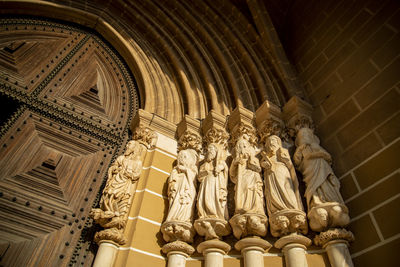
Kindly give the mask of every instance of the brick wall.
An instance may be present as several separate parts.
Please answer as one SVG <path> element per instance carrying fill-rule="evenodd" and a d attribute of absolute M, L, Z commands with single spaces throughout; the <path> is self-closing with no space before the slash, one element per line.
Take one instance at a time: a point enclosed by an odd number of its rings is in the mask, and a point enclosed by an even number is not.
<path fill-rule="evenodd" d="M 396 253 L 400 252 L 400 137 L 400 3 L 395 0 L 361 0 L 321 1 L 297 0 L 291 10 L 287 27 L 288 42 L 284 44 L 290 57 L 297 69 L 310 101 L 315 109 L 314 118 L 322 145 L 333 155 L 335 172 L 341 180 L 343 196 L 349 208 L 352 219 L 350 227 L 357 239 L 350 247 L 355 266 L 396 266 Z"/>

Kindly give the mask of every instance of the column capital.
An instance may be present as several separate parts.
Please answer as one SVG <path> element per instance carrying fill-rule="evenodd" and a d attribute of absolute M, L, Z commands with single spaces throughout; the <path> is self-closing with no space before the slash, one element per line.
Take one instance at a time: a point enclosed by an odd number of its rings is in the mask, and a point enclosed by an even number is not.
<path fill-rule="evenodd" d="M 291 245 L 301 247 L 305 249 L 312 244 L 312 240 L 302 235 L 300 235 L 295 233 L 293 234 L 292 234 L 282 237 L 275 242 L 274 246 L 279 249 L 282 249 L 289 245 Z"/>
<path fill-rule="evenodd" d="M 311 105 L 297 96 L 293 96 L 283 107 L 283 116 L 284 120 L 289 128 L 296 131 L 296 132 L 300 129 L 305 127 L 313 129 L 312 113 L 313 109 Z"/>
<path fill-rule="evenodd" d="M 346 242 L 346 243 L 354 241 L 354 236 L 352 232 L 347 230 L 343 228 L 334 228 L 336 229 L 331 229 L 324 232 L 322 232 L 314 238 L 314 243 L 318 246 L 322 246 L 324 249 L 326 245 L 327 245 L 333 241 Z"/>
<path fill-rule="evenodd" d="M 282 113 L 280 107 L 267 100 L 256 110 L 256 119 L 255 119 L 258 131 L 262 141 L 264 141 L 267 137 L 271 135 L 275 135 L 281 137 L 284 129 L 284 123 L 282 119 Z"/>
<path fill-rule="evenodd" d="M 245 136 L 244 140 L 245 139 L 249 141 L 253 146 L 257 146 L 257 142 L 258 140 L 256 131 L 254 127 L 255 118 L 255 114 L 251 111 L 239 106 L 232 112 L 228 120 L 228 126 L 231 133 L 231 138 L 234 143 L 241 137 Z"/>
<path fill-rule="evenodd" d="M 202 126 L 202 131 L 204 138 L 204 139 L 207 144 L 216 143 L 221 145 L 225 148 L 226 148 L 229 137 L 229 135 L 226 130 L 226 117 L 218 113 L 213 110 L 212 109 L 204 120 L 203 119 Z"/>
<path fill-rule="evenodd" d="M 263 253 L 272 246 L 269 242 L 265 240 L 258 237 L 246 237 L 236 242 L 235 247 L 236 250 L 243 252 L 250 249 L 259 251 Z"/>
<path fill-rule="evenodd" d="M 186 149 L 192 149 L 199 153 L 202 149 L 202 141 L 200 133 L 200 121 L 189 116 L 190 115 L 185 115 L 181 122 L 177 126 L 176 136 L 178 140 L 178 151 Z"/>
<path fill-rule="evenodd" d="M 190 257 L 189 256 L 194 253 L 195 249 L 190 245 L 182 241 L 176 241 L 169 243 L 165 244 L 162 248 L 163 253 L 167 254 L 167 256 L 168 256 L 172 254 L 180 254 L 186 257 Z"/>
<path fill-rule="evenodd" d="M 200 253 L 214 252 L 215 251 L 219 252 L 222 254 L 226 254 L 231 250 L 231 246 L 228 244 L 220 240 L 216 239 L 212 240 L 208 240 L 201 243 L 197 246 L 197 251 Z"/>

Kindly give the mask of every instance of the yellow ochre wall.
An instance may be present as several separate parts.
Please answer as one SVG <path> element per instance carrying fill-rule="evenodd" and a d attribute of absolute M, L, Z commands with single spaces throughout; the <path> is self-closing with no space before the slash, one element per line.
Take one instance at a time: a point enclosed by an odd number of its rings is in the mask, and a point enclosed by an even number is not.
<path fill-rule="evenodd" d="M 172 169 L 176 159 L 175 155 L 159 147 L 148 151 L 144 157 L 142 173 L 138 183 L 136 193 L 130 211 L 128 222 L 125 233 L 128 240 L 127 244 L 119 248 L 114 266 L 116 267 L 125 266 L 166 266 L 166 255 L 161 252 L 161 248 L 165 244 L 160 229 L 161 223 L 165 220 L 168 210 L 167 187 L 167 180 Z M 319 247 L 311 247 L 307 255 L 309 267 L 318 267 L 329 266 L 328 260 L 326 255 Z M 279 249 L 271 248 L 265 255 L 264 260 L 265 266 L 278 267 L 284 266 L 283 258 Z M 224 259 L 224 266 L 241 266 L 241 254 L 233 248 Z M 198 267 L 202 266 L 203 256 L 196 251 L 187 261 L 186 266 L 191 267 Z M 235 241 L 232 237 L 225 241 L 233 247 Z M 202 240 L 198 237 L 193 245 L 195 248 Z M 268 237 L 267 240 L 272 243 L 275 242 L 273 238 Z"/>

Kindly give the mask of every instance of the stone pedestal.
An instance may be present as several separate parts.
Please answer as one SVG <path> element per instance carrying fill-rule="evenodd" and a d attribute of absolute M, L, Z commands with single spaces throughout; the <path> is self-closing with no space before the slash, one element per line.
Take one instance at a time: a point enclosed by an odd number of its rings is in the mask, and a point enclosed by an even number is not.
<path fill-rule="evenodd" d="M 308 238 L 301 235 L 296 234 L 292 234 L 283 237 L 276 241 L 275 246 L 276 247 L 282 250 L 285 258 L 285 262 L 287 267 L 308 267 L 307 261 L 306 259 L 305 252 L 308 246 L 313 242 Z"/>
<path fill-rule="evenodd" d="M 235 248 L 239 251 L 241 251 L 244 261 L 244 267 L 263 267 L 264 265 L 264 259 L 263 254 L 267 249 L 271 247 L 271 244 L 265 240 L 262 239 L 258 237 L 248 237 L 242 239 L 235 244 Z"/>
<path fill-rule="evenodd" d="M 109 267 L 113 266 L 113 265 L 116 255 L 118 248 L 117 244 L 115 242 L 107 240 L 104 240 L 99 242 L 99 247 L 93 265 L 93 267 Z"/>
<path fill-rule="evenodd" d="M 354 241 L 354 236 L 351 232 L 344 229 L 332 229 L 321 233 L 315 237 L 314 242 L 316 245 L 321 246 L 325 249 L 328 255 L 329 260 L 332 267 L 353 267 L 353 265 L 348 247 L 350 242 Z"/>
<path fill-rule="evenodd" d="M 166 255 L 167 253 L 168 261 L 167 267 L 184 267 L 186 263 L 186 259 L 194 252 L 194 248 L 188 244 L 184 242 L 180 241 L 174 241 L 163 246 L 162 250 Z"/>
<path fill-rule="evenodd" d="M 223 256 L 230 251 L 231 247 L 226 243 L 216 239 L 214 240 L 208 240 L 203 242 L 198 245 L 197 250 L 204 255 L 204 267 L 223 267 Z"/>

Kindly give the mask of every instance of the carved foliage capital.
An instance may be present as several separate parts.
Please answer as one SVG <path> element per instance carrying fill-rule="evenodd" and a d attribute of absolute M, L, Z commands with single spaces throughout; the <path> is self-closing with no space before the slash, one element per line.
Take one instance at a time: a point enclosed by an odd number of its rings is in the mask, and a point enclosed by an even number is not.
<path fill-rule="evenodd" d="M 232 142 L 236 143 L 240 138 L 242 138 L 248 141 L 251 145 L 256 146 L 258 145 L 258 139 L 256 131 L 252 126 L 245 123 L 240 123 L 231 134 L 232 138 Z"/>
<path fill-rule="evenodd" d="M 181 252 L 185 254 L 189 255 L 193 254 L 195 250 L 193 247 L 186 243 L 181 241 L 173 241 L 175 242 L 168 243 L 162 247 L 162 249 L 163 253 L 168 254 L 174 252 Z"/>
<path fill-rule="evenodd" d="M 204 137 L 205 142 L 208 144 L 215 143 L 219 144 L 223 147 L 226 148 L 229 137 L 228 133 L 223 129 L 216 128 L 214 127 L 207 131 Z"/>
<path fill-rule="evenodd" d="M 185 131 L 180 137 L 178 141 L 178 151 L 184 150 L 187 149 L 192 149 L 199 153 L 202 151 L 202 139 L 199 134 L 192 131 Z"/>
<path fill-rule="evenodd" d="M 121 229 L 113 228 L 110 228 L 106 229 L 96 233 L 94 239 L 95 242 L 98 243 L 103 240 L 109 240 L 114 242 L 118 244 L 119 245 L 123 245 L 126 243 L 126 239 L 123 234 L 123 232 Z"/>
<path fill-rule="evenodd" d="M 334 228 L 336 229 L 331 229 L 324 232 L 322 232 L 314 238 L 314 243 L 318 246 L 323 246 L 330 241 L 335 240 L 344 240 L 349 242 L 353 242 L 355 240 L 354 236 L 352 232 L 342 228 Z"/>
<path fill-rule="evenodd" d="M 283 138 L 282 137 L 284 130 L 284 126 L 282 121 L 275 119 L 271 118 L 264 121 L 259 128 L 259 131 L 258 131 L 261 138 L 261 142 L 265 142 L 265 139 L 270 136 L 273 135 L 275 135 L 281 138 Z"/>
<path fill-rule="evenodd" d="M 142 125 L 138 125 L 140 126 L 136 127 L 133 133 L 133 140 L 137 140 L 139 143 L 143 144 L 146 148 L 150 149 L 155 147 L 157 140 L 157 134 L 151 129 Z"/>

